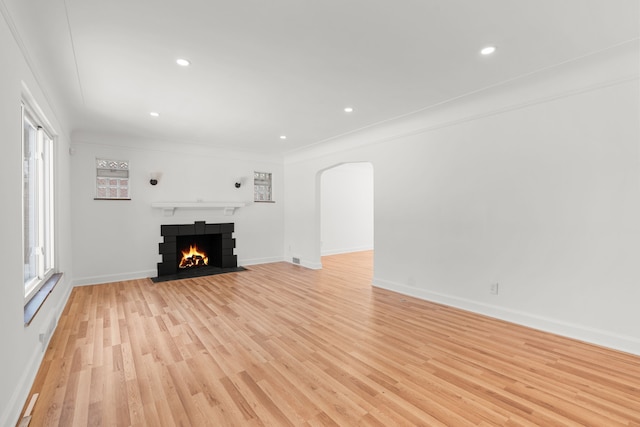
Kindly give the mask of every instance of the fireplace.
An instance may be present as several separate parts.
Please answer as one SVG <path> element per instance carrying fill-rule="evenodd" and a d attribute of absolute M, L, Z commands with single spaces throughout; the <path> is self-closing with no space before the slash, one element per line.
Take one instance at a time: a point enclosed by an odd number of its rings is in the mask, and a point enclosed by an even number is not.
<path fill-rule="evenodd" d="M 158 277 L 151 280 L 158 281 L 172 280 L 189 277 L 195 277 L 226 272 L 244 270 L 237 267 L 237 258 L 234 254 L 235 242 L 233 237 L 234 223 L 207 224 L 203 221 L 198 221 L 193 224 L 161 225 L 161 235 L 163 240 L 159 245 L 159 251 L 163 261 L 157 264 Z"/>

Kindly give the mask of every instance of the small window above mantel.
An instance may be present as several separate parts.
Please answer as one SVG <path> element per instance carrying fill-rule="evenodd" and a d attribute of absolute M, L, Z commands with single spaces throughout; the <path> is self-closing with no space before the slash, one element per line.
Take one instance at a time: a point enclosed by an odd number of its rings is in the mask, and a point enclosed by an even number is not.
<path fill-rule="evenodd" d="M 129 175 L 129 162 L 124 160 L 115 160 L 96 158 L 96 195 L 95 200 L 131 200 L 130 196 Z"/>
<path fill-rule="evenodd" d="M 222 210 L 225 216 L 229 216 L 234 214 L 236 209 L 242 207 L 247 206 L 248 202 L 218 202 L 197 201 L 193 202 L 154 202 L 150 205 L 154 208 L 158 208 L 163 210 L 164 216 L 173 216 L 176 209 L 197 209 L 218 210 Z"/>

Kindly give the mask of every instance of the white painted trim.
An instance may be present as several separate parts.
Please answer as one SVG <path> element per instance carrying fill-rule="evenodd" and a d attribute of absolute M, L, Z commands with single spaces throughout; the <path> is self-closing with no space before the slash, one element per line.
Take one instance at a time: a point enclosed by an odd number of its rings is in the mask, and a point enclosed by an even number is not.
<path fill-rule="evenodd" d="M 637 355 L 640 355 L 640 340 L 633 337 L 618 334 L 608 331 L 591 328 L 581 325 L 562 321 L 529 313 L 474 301 L 450 295 L 433 292 L 397 283 L 374 277 L 372 282 L 373 286 L 410 296 L 480 314 L 532 328 L 574 339 Z"/>
<path fill-rule="evenodd" d="M 15 386 L 15 390 L 10 401 L 6 405 L 4 413 L 0 415 L 0 426 L 12 426 L 17 424 L 23 407 L 29 396 L 30 391 L 46 352 L 42 350 L 42 343 L 36 340 L 32 354 L 18 382 Z M 52 334 L 55 333 L 61 316 L 71 294 L 73 288 L 69 285 L 65 294 L 58 305 L 53 310 L 53 314 L 45 324 L 48 325 L 51 320 L 55 318 L 55 326 Z M 63 286 L 63 283 L 58 284 Z"/>
<path fill-rule="evenodd" d="M 80 286 L 84 286 L 131 280 L 155 277 L 157 276 L 157 270 L 150 270 L 135 272 L 107 275 L 76 278 L 71 281 L 73 287 Z"/>
<path fill-rule="evenodd" d="M 371 245 L 367 245 L 365 246 L 353 247 L 349 248 L 345 248 L 329 250 L 322 250 L 321 255 L 324 256 L 343 254 L 349 253 L 367 251 L 372 250 L 375 248 Z"/>
<path fill-rule="evenodd" d="M 182 140 L 178 145 L 174 139 L 158 138 L 132 137 L 128 135 L 115 133 L 102 133 L 75 131 L 71 139 L 74 144 L 112 149 L 124 149 L 146 153 L 152 152 L 174 154 L 183 154 L 187 152 L 192 155 L 219 159 L 222 156 L 230 160 L 255 161 L 277 165 L 283 165 L 283 157 L 279 154 L 259 153 L 248 151 L 239 151 L 220 146 L 210 146 Z"/>
<path fill-rule="evenodd" d="M 288 262 L 294 265 L 298 265 L 309 269 L 318 270 L 322 269 L 322 263 L 320 262 L 310 262 L 300 258 L 300 263 L 298 264 L 292 263 L 292 259 L 286 260 Z"/>
<path fill-rule="evenodd" d="M 157 275 L 157 270 L 148 270 L 144 271 L 107 275 L 84 277 L 72 279 L 72 287 L 81 286 L 87 286 L 108 283 L 156 277 Z M 245 259 L 239 260 L 238 265 L 243 266 L 263 264 L 281 262 L 285 261 L 284 257 L 270 257 L 264 258 Z"/>
<path fill-rule="evenodd" d="M 12 398 L 8 403 L 6 407 L 5 412 L 0 419 L 0 425 L 5 426 L 14 425 L 18 422 L 24 403 L 29 396 L 29 392 L 34 381 L 40 365 L 44 357 L 44 352 L 40 351 L 41 343 L 38 341 L 32 352 L 31 358 L 29 360 L 26 367 L 16 385 Z"/>
<path fill-rule="evenodd" d="M 0 13 L 6 22 L 7 26 L 13 37 L 16 44 L 22 55 L 22 56 L 47 104 L 51 109 L 51 115 L 55 120 L 58 125 L 56 128 L 58 132 L 57 135 L 69 135 L 64 126 L 53 109 L 56 104 L 52 102 L 52 98 L 47 90 L 47 86 L 43 84 L 44 80 L 38 68 L 32 58 L 10 12 L 4 1 L 0 0 Z M 23 80 L 23 88 L 25 84 Z"/>
<path fill-rule="evenodd" d="M 258 258 L 250 259 L 246 259 L 238 260 L 238 265 L 241 266 L 246 266 L 272 263 L 281 262 L 285 261 L 285 258 L 281 256 L 277 257 Z"/>
<path fill-rule="evenodd" d="M 285 165 L 296 163 L 358 148 L 392 141 L 399 138 L 420 134 L 474 120 L 536 105 L 571 96 L 621 84 L 638 79 L 637 49 L 639 41 L 635 39 L 601 51 L 571 60 L 506 81 L 397 117 L 388 119 L 378 123 L 340 135 L 285 153 L 284 160 Z M 584 72 L 585 67 L 593 72 Z"/>
<path fill-rule="evenodd" d="M 165 216 L 173 216 L 176 209 L 190 209 L 223 210 L 225 216 L 232 216 L 237 208 L 244 207 L 250 204 L 249 202 L 230 202 L 196 201 L 194 202 L 155 202 L 151 203 L 151 207 L 162 209 Z"/>

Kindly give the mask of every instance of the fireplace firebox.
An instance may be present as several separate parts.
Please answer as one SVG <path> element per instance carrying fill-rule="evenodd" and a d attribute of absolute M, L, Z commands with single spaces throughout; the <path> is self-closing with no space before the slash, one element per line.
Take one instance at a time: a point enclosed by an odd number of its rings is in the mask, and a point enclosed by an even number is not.
<path fill-rule="evenodd" d="M 159 245 L 159 251 L 163 261 L 157 264 L 158 276 L 154 281 L 161 281 L 177 279 L 187 277 L 194 277 L 231 271 L 237 271 L 242 268 L 237 268 L 237 258 L 234 253 L 235 241 L 233 237 L 234 223 L 207 224 L 203 221 L 197 221 L 193 224 L 161 225 L 161 235 L 163 240 Z"/>

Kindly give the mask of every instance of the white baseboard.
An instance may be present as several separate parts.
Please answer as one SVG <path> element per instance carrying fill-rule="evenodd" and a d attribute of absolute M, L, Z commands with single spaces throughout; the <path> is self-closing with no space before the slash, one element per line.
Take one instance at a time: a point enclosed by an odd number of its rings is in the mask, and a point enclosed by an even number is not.
<path fill-rule="evenodd" d="M 268 257 L 264 258 L 242 259 L 238 259 L 238 266 L 244 266 L 264 264 L 279 262 L 281 262 L 285 261 L 284 257 Z"/>
<path fill-rule="evenodd" d="M 369 244 L 365 246 L 360 246 L 347 248 L 322 250 L 321 253 L 322 256 L 326 256 L 342 254 L 349 253 L 365 251 L 373 250 L 375 248 Z"/>
<path fill-rule="evenodd" d="M 29 393 L 34 381 L 40 365 L 45 354 L 40 349 L 40 342 L 35 345 L 31 356 L 16 386 L 13 394 L 5 409 L 5 413 L 0 418 L 0 426 L 5 426 L 16 425 L 18 421 L 24 405 L 29 396 Z"/>
<path fill-rule="evenodd" d="M 42 350 L 42 344 L 37 340 L 33 351 L 21 376 L 16 386 L 11 399 L 8 403 L 3 414 L 0 414 L 0 426 L 13 426 L 17 424 L 24 405 L 29 397 L 29 393 L 37 374 L 45 354 Z M 46 325 L 50 323 L 52 319 L 55 319 L 55 326 L 53 334 L 57 328 L 60 317 L 68 301 L 73 287 L 69 285 L 64 295 L 61 299 L 58 305 L 53 308 L 52 313 L 44 323 Z"/>
<path fill-rule="evenodd" d="M 241 260 L 238 260 L 238 265 L 244 266 L 253 265 L 264 264 L 268 264 L 274 262 L 282 262 L 282 261 L 308 268 L 314 270 L 318 270 L 322 269 L 322 263 L 314 262 L 310 262 L 298 257 L 294 257 L 300 260 L 299 264 L 293 262 L 293 256 L 291 259 L 287 259 L 284 257 L 271 257 L 267 258 L 257 258 Z"/>
<path fill-rule="evenodd" d="M 157 270 L 150 270 L 126 273 L 107 275 L 83 277 L 73 279 L 72 286 L 84 286 L 108 283 L 145 278 L 157 277 Z M 238 262 L 239 266 L 255 265 L 276 262 L 280 262 L 284 261 L 284 257 L 270 257 L 266 258 L 243 259 Z"/>
<path fill-rule="evenodd" d="M 157 270 L 153 270 L 142 271 L 136 272 L 124 273 L 109 275 L 97 276 L 74 278 L 72 281 L 72 286 L 83 286 L 100 284 L 145 278 L 157 277 Z"/>
<path fill-rule="evenodd" d="M 299 265 L 303 267 L 315 270 L 319 270 L 322 269 L 322 263 L 320 262 L 313 262 L 297 257 L 293 257 L 290 259 L 284 260 L 290 263 L 295 265 Z M 298 258 L 300 262 L 299 263 L 295 263 L 293 262 L 293 258 Z"/>
<path fill-rule="evenodd" d="M 566 337 L 633 354 L 640 355 L 640 339 L 633 337 L 617 334 L 609 331 L 601 330 L 520 311 L 483 303 L 463 298 L 434 292 L 384 280 L 374 277 L 372 282 L 374 286 L 403 294 L 473 312 Z"/>
<path fill-rule="evenodd" d="M 322 263 L 320 262 L 310 262 L 302 259 L 300 265 L 306 268 L 317 270 L 323 269 L 322 268 Z"/>

